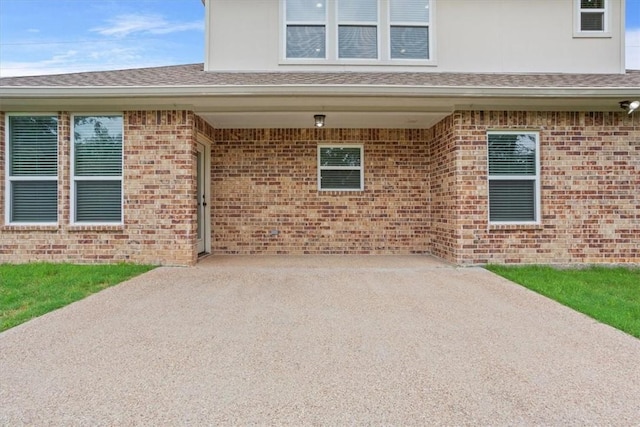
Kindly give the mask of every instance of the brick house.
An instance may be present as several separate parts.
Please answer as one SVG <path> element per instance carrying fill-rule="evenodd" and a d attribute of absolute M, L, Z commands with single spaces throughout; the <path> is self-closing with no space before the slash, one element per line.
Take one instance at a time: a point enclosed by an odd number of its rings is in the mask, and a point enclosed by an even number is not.
<path fill-rule="evenodd" d="M 90 262 L 126 261 L 191 266 L 203 254 L 431 254 L 461 265 L 491 263 L 640 263 L 640 114 L 628 114 L 640 97 L 640 71 L 624 71 L 624 0 L 540 0 L 532 2 L 421 0 L 206 0 L 205 5 L 207 45 L 204 64 L 129 70 L 0 79 L 0 242 L 0 262 L 53 261 Z"/>

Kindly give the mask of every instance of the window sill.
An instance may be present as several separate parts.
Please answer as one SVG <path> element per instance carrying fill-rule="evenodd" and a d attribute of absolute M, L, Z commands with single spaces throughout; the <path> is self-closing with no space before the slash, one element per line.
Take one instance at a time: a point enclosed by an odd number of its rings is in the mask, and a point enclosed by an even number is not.
<path fill-rule="evenodd" d="M 301 65 L 306 66 L 329 66 L 333 67 L 338 66 L 353 66 L 357 67 L 362 66 L 399 67 L 415 67 L 419 66 L 428 67 L 436 67 L 437 65 L 436 60 L 404 60 L 400 59 L 390 60 L 338 60 L 316 59 L 281 59 L 278 65 L 290 65 L 297 66 Z"/>
<path fill-rule="evenodd" d="M 540 223 L 489 223 L 489 231 L 512 230 L 543 230 L 544 226 Z"/>
<path fill-rule="evenodd" d="M 0 227 L 3 232 L 18 232 L 41 231 L 58 231 L 60 227 L 56 224 L 48 225 L 44 224 L 40 225 L 34 224 L 7 224 Z"/>
<path fill-rule="evenodd" d="M 79 224 L 73 224 L 69 226 L 68 232 L 85 232 L 89 231 L 110 232 L 119 232 L 124 231 L 124 224 L 113 224 L 112 225 L 106 224 L 101 225 L 99 224 L 85 224 L 87 225 Z"/>
<path fill-rule="evenodd" d="M 612 36 L 611 32 L 585 32 L 577 31 L 573 33 L 573 38 L 612 38 Z"/>

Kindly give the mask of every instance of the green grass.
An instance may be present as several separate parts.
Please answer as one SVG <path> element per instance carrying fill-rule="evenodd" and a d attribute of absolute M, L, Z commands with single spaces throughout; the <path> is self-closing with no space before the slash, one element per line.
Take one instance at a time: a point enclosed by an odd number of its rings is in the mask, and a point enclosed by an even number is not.
<path fill-rule="evenodd" d="M 153 266 L 128 264 L 102 265 L 81 265 L 63 264 L 34 263 L 20 265 L 0 264 L 0 332 L 59 308 L 154 268 Z"/>
<path fill-rule="evenodd" d="M 610 325 L 640 339 L 640 269 L 636 268 L 612 267 L 593 267 L 581 269 L 560 269 L 547 266 L 508 266 L 488 265 L 487 269 L 589 316 L 603 323 Z"/>

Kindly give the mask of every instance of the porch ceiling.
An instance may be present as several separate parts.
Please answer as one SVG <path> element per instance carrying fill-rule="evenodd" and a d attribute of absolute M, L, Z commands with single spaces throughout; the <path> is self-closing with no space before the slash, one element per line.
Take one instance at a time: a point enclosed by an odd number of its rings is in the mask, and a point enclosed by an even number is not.
<path fill-rule="evenodd" d="M 429 128 L 451 113 L 449 112 L 354 112 L 316 110 L 318 111 L 260 112 L 230 112 L 202 113 L 198 114 L 212 126 L 219 129 L 230 128 L 311 128 L 314 124 L 314 114 L 322 114 L 326 116 L 325 128 L 395 128 L 418 129 Z"/>
<path fill-rule="evenodd" d="M 457 110 L 539 111 L 620 111 L 619 96 L 599 96 L 573 97 L 566 94 L 552 96 L 519 96 L 512 94 L 497 96 L 489 94 L 482 96 L 432 94 L 426 95 L 418 93 L 390 93 L 385 96 L 357 94 L 346 95 L 342 94 L 312 93 L 300 94 L 295 92 L 286 95 L 272 94 L 259 96 L 242 94 L 233 96 L 201 97 L 185 101 L 193 111 L 215 128 L 313 128 L 315 114 L 325 114 L 327 128 L 403 128 L 412 129 L 429 128 Z"/>

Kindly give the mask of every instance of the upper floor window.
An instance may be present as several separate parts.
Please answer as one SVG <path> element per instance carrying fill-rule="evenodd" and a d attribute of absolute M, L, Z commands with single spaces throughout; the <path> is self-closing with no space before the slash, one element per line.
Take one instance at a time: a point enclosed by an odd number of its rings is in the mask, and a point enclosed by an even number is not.
<path fill-rule="evenodd" d="M 430 59 L 429 43 L 430 0 L 391 0 L 390 7 L 390 50 L 392 59 Z"/>
<path fill-rule="evenodd" d="M 378 59 L 378 0 L 342 0 L 337 2 L 338 8 L 338 58 L 346 58 Z"/>
<path fill-rule="evenodd" d="M 55 224 L 58 219 L 58 120 L 56 115 L 8 115 L 7 120 L 7 178 L 6 223 Z"/>
<path fill-rule="evenodd" d="M 73 117 L 73 149 L 72 172 L 72 222 L 77 223 L 106 224 L 122 222 L 123 118 L 119 115 L 84 116 L 78 115 Z"/>
<path fill-rule="evenodd" d="M 431 0 L 282 0 L 284 11 L 284 56 L 286 60 L 318 60 L 344 62 L 415 60 L 422 61 L 431 59 Z"/>
<path fill-rule="evenodd" d="M 491 223 L 538 223 L 540 216 L 539 149 L 539 133 L 531 132 L 505 131 L 505 132 L 488 132 L 489 204 L 489 219 Z"/>
<path fill-rule="evenodd" d="M 327 9 L 327 0 L 286 0 L 286 58 L 326 58 Z"/>
<path fill-rule="evenodd" d="M 609 31 L 608 25 L 608 21 L 610 4 L 610 0 L 575 0 L 577 13 L 576 20 L 576 29 L 578 34 L 585 35 L 601 35 Z"/>

